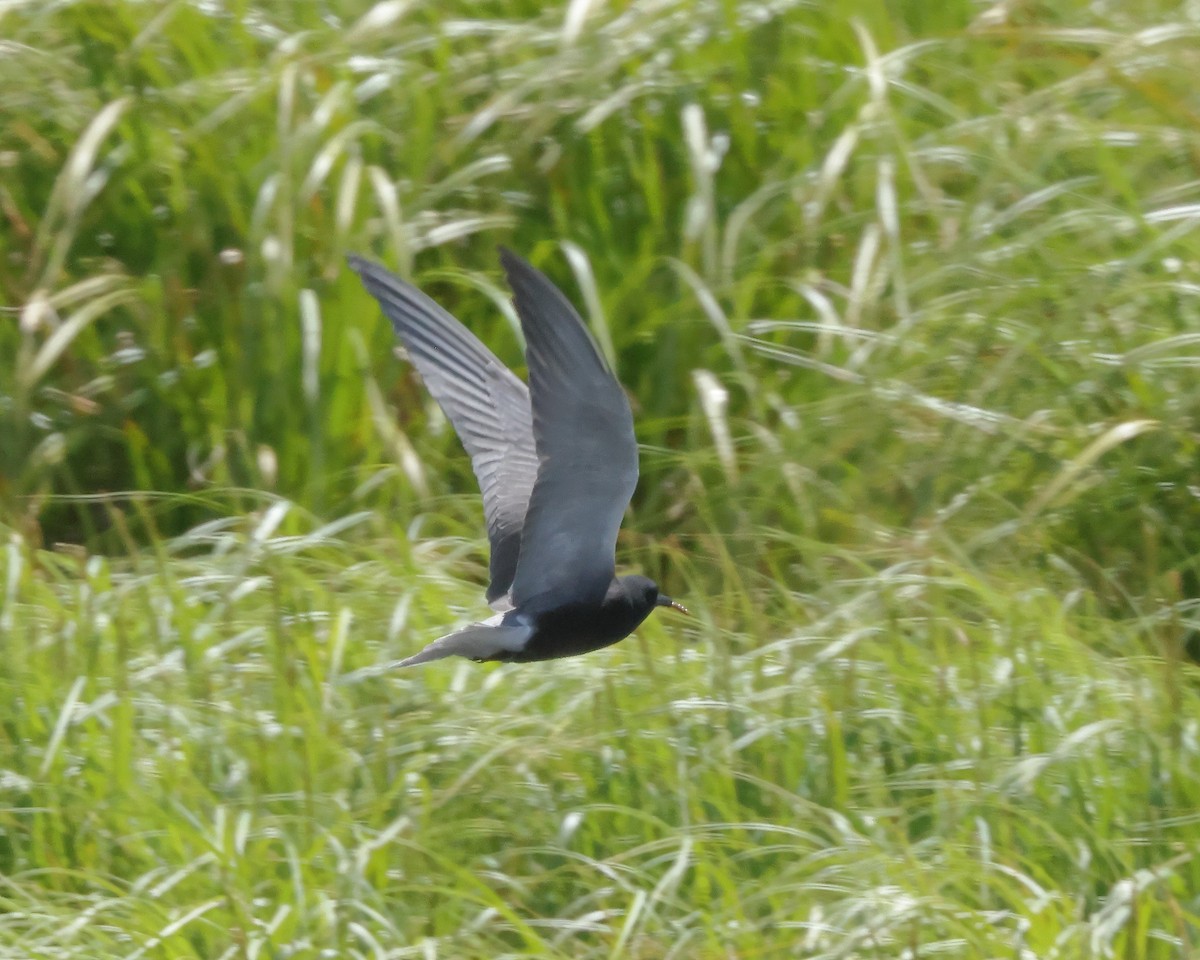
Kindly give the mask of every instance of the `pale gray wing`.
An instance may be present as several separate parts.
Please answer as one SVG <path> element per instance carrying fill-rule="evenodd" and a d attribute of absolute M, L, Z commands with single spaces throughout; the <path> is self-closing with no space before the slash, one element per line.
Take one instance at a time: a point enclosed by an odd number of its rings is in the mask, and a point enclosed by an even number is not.
<path fill-rule="evenodd" d="M 377 299 L 426 385 L 451 422 L 469 456 L 481 490 L 491 550 L 489 603 L 507 595 L 516 573 L 524 521 L 538 467 L 528 389 L 478 339 L 428 296 L 375 263 L 351 254 L 348 265 L 358 273 L 369 293 Z"/>
<path fill-rule="evenodd" d="M 517 607 L 544 594 L 541 606 L 573 601 L 599 603 L 613 578 L 615 545 L 621 520 L 638 481 L 638 460 L 631 411 L 623 391 L 594 344 L 584 324 L 563 294 L 540 272 L 508 250 L 500 252 L 525 336 L 534 432 L 539 465 L 526 516 L 512 599 Z"/>

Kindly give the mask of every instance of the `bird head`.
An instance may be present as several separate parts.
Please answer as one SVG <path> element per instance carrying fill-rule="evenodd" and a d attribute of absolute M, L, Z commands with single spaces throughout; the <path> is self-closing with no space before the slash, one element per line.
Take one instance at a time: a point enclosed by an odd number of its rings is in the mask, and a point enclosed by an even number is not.
<path fill-rule="evenodd" d="M 654 581 L 646 577 L 638 575 L 631 575 L 620 578 L 622 588 L 628 597 L 640 608 L 648 610 L 654 607 L 670 607 L 682 613 L 690 615 L 689 611 L 681 604 L 661 592 Z"/>

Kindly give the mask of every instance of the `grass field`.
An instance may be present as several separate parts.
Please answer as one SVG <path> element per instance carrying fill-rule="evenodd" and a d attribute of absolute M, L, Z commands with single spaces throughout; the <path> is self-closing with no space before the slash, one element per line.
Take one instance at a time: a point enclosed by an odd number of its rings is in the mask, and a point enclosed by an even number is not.
<path fill-rule="evenodd" d="M 0 19 L 0 958 L 918 958 L 1188 958 L 1200 956 L 1200 576 L 1200 109 L 1200 18 L 1179 4 L 687 0 L 179 2 L 9 0 Z M 696 616 L 657 615 L 629 641 L 587 657 L 525 667 L 453 661 L 397 673 L 385 665 L 485 610 L 482 516 L 468 462 L 342 256 L 372 254 L 429 290 L 516 367 L 521 353 L 494 253 L 498 242 L 528 254 L 578 303 L 632 394 L 643 477 L 618 548 L 621 567 L 649 573 Z"/>

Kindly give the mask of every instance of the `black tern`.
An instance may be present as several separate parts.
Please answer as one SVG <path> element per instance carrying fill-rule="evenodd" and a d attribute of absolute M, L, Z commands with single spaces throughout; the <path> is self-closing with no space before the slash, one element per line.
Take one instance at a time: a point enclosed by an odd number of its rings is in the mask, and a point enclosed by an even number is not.
<path fill-rule="evenodd" d="M 624 393 L 570 302 L 543 273 L 503 247 L 500 254 L 526 341 L 528 387 L 459 322 L 424 293 L 376 264 L 352 254 L 347 260 L 390 321 L 427 388 L 450 420 L 469 456 L 481 490 L 490 546 L 490 584 L 485 595 L 496 615 L 439 638 L 396 666 L 408 666 L 457 655 L 480 661 L 529 662 L 582 654 L 617 643 L 637 628 L 655 607 L 686 608 L 659 591 L 657 583 L 641 575 L 615 576 L 615 547 L 621 520 L 638 481 L 638 458 L 631 411 Z"/>

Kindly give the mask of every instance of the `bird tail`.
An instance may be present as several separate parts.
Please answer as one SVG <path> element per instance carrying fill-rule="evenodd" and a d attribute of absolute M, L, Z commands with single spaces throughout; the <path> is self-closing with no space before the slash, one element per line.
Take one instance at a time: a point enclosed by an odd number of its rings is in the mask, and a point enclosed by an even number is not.
<path fill-rule="evenodd" d="M 504 652 L 515 652 L 523 649 L 533 632 L 531 627 L 521 624 L 504 625 L 485 622 L 473 624 L 433 641 L 418 653 L 399 662 L 396 666 L 407 667 L 456 655 L 478 660 L 489 660 Z"/>

